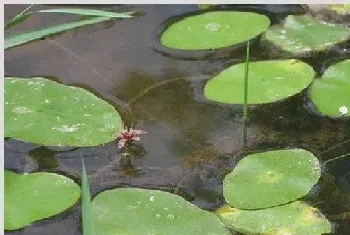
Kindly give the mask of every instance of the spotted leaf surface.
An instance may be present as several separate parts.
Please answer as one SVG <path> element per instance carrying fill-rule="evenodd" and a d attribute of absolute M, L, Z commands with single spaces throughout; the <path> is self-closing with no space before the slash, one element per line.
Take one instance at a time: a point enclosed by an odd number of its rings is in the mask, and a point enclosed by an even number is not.
<path fill-rule="evenodd" d="M 327 234 L 331 232 L 331 224 L 319 210 L 300 201 L 296 201 L 292 203 L 280 206 L 258 210 L 243 210 L 225 206 L 216 211 L 216 213 L 222 220 L 226 226 L 240 232 L 247 234 L 285 235 L 316 235 Z"/>
<path fill-rule="evenodd" d="M 172 235 L 229 235 L 231 234 L 215 214 L 211 212 L 205 211 L 186 201 L 182 198 L 176 195 L 161 191 L 132 188 L 120 188 L 102 192 L 93 199 L 93 212 L 96 229 L 96 234 L 103 235 L 117 234 L 140 235 L 159 235 L 163 234 Z"/>
<path fill-rule="evenodd" d="M 265 33 L 264 38 L 284 50 L 293 53 L 299 53 L 315 51 L 322 51 L 327 49 L 337 43 L 344 42 L 350 38 L 350 29 L 344 26 L 330 23 L 317 21 L 310 16 L 302 15 L 295 16 L 290 14 L 285 20 L 283 24 L 270 27 Z"/>
<path fill-rule="evenodd" d="M 325 72 L 322 77 L 319 78 L 314 81 L 310 88 L 310 94 L 312 102 L 314 103 L 319 112 L 325 115 L 333 117 L 350 116 L 350 59 L 336 63 L 330 66 Z"/>
<path fill-rule="evenodd" d="M 89 92 L 81 88 L 63 85 L 43 78 L 37 77 L 27 79 L 11 77 L 6 77 L 5 82 L 5 137 L 9 137 L 22 140 L 28 142 L 50 146 L 95 146 L 112 141 L 116 138 L 115 134 L 119 132 L 122 128 L 122 121 L 120 116 L 113 106 Z"/>
<path fill-rule="evenodd" d="M 275 60 L 251 62 L 249 64 L 248 104 L 262 104 L 275 102 L 295 95 L 307 87 L 312 81 L 315 75 L 313 68 L 309 65 L 299 60 L 291 59 L 286 60 Z M 237 104 L 244 104 L 244 85 L 245 63 L 240 63 L 229 67 L 207 82 L 204 88 L 204 94 L 207 99 L 222 103 Z"/>
<path fill-rule="evenodd" d="M 220 11 L 213 11 L 187 17 L 169 26 L 163 33 L 161 37 L 161 42 L 164 46 L 175 49 L 190 50 L 198 50 L 222 48 L 241 43 L 258 36 L 269 27 L 270 21 L 268 17 L 256 13 L 250 12 Z"/>
<path fill-rule="evenodd" d="M 4 174 L 5 178 L 4 185 L 5 198 L 4 202 L 5 206 L 5 230 L 15 230 L 29 225 L 35 221 L 47 218 L 60 213 L 75 204 L 80 196 L 80 187 L 73 180 L 61 175 L 51 173 L 41 172 L 24 175 L 5 170 Z"/>
<path fill-rule="evenodd" d="M 306 195 L 317 182 L 321 174 L 320 165 L 318 159 L 311 153 L 305 150 L 299 149 L 290 149 L 286 150 L 278 150 L 265 152 L 249 155 L 241 160 L 231 173 L 226 176 L 223 183 L 224 196 L 228 204 L 236 208 L 247 209 L 254 209 L 271 207 L 287 203 L 295 200 Z"/>

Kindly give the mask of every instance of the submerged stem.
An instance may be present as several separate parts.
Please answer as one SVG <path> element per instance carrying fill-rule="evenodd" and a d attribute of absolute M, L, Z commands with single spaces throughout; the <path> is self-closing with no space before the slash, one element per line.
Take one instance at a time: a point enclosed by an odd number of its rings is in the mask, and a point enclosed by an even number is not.
<path fill-rule="evenodd" d="M 337 157 L 330 159 L 327 160 L 323 162 L 323 166 L 324 165 L 332 161 L 340 159 L 345 157 L 350 156 L 350 153 L 342 155 L 341 155 Z"/>
<path fill-rule="evenodd" d="M 182 80 L 185 80 L 184 76 L 179 78 L 175 78 L 167 80 L 165 80 L 160 82 L 147 87 L 143 90 L 136 96 L 132 98 L 128 101 L 128 105 L 130 105 L 132 104 L 141 97 L 148 93 L 150 91 L 160 86 L 168 83 L 175 82 Z"/>
<path fill-rule="evenodd" d="M 350 218 L 350 212 L 346 212 L 342 213 L 334 215 L 329 215 L 328 217 L 332 220 L 336 220 L 334 221 L 341 220 L 349 220 Z"/>
<path fill-rule="evenodd" d="M 322 155 L 323 155 L 335 149 L 344 144 L 348 142 L 350 142 L 350 139 L 347 139 L 343 141 L 332 147 L 328 149 L 323 152 L 322 151 Z"/>

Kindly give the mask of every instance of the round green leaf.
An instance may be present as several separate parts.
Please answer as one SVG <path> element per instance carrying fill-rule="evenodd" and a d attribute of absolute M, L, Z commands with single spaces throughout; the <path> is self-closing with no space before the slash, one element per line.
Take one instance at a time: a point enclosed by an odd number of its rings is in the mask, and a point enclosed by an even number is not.
<path fill-rule="evenodd" d="M 300 15 L 299 16 L 289 15 L 282 25 L 273 26 L 266 31 L 264 37 L 269 41 L 281 48 L 282 50 L 294 53 L 298 53 L 314 51 L 322 51 L 337 43 L 339 43 L 348 40 L 350 36 L 350 29 L 345 27 L 344 25 L 340 25 L 323 22 L 319 22 L 315 20 L 310 16 Z"/>
<path fill-rule="evenodd" d="M 319 210 L 300 201 L 297 201 L 292 203 L 276 207 L 258 210 L 242 210 L 225 206 L 216 211 L 217 214 L 222 220 L 226 226 L 240 232 L 247 234 L 285 235 L 319 235 L 329 233 L 331 232 L 331 225 L 330 223 Z"/>
<path fill-rule="evenodd" d="M 314 77 L 315 73 L 312 67 L 301 61 L 293 59 L 287 60 L 278 60 L 251 62 L 249 63 L 248 100 L 248 104 L 256 104 L 271 103 L 294 95 L 300 92 L 310 84 Z M 204 88 L 204 93 L 205 97 L 211 100 L 223 103 L 240 104 L 244 103 L 244 85 L 245 63 L 239 63 L 228 68 L 212 79 L 207 82 Z"/>
<path fill-rule="evenodd" d="M 63 85 L 53 81 L 38 77 L 27 79 L 9 77 L 5 79 L 5 137 L 10 137 L 33 143 L 49 146 L 94 146 L 109 142 L 115 139 L 115 134 L 121 130 L 122 126 L 122 121 L 118 113 L 113 106 L 95 96 L 91 93 L 81 88 Z"/>
<path fill-rule="evenodd" d="M 228 204 L 236 208 L 247 209 L 252 209 L 265 208 L 282 204 L 293 201 L 304 196 L 309 192 L 313 185 L 317 183 L 321 173 L 318 159 L 311 153 L 305 150 L 299 149 L 290 149 L 288 150 L 278 150 L 265 152 L 249 155 L 241 160 L 231 173 L 226 176 L 223 183 L 224 196 Z"/>
<path fill-rule="evenodd" d="M 171 25 L 165 30 L 161 36 L 161 44 L 167 47 L 175 49 L 192 50 L 196 50 L 215 49 L 229 46 L 244 42 L 248 40 L 256 37 L 268 28 L 270 24 L 269 18 L 263 15 L 251 12 L 218 11 L 213 11 L 187 17 Z"/>
<path fill-rule="evenodd" d="M 158 235 L 162 234 L 173 235 L 230 235 L 231 233 L 225 228 L 223 224 L 214 213 L 205 211 L 186 201 L 182 198 L 176 195 L 161 191 L 132 188 L 122 188 L 105 191 L 96 196 L 92 203 L 92 207 L 96 229 L 96 234 L 102 235 L 117 234 L 125 234 L 132 235 L 147 234 Z"/>
<path fill-rule="evenodd" d="M 39 220 L 58 214 L 70 207 L 80 198 L 80 187 L 72 179 L 56 174 L 43 172 L 24 175 L 5 170 L 4 175 L 5 180 L 4 187 L 5 201 L 4 199 L 5 209 L 5 230 L 15 230 L 27 226 L 33 222 Z"/>
<path fill-rule="evenodd" d="M 318 110 L 325 115 L 333 117 L 350 116 L 350 59 L 348 59 L 332 65 L 328 68 L 320 79 L 315 79 L 310 88 L 310 94 L 312 102 L 313 102 Z"/>

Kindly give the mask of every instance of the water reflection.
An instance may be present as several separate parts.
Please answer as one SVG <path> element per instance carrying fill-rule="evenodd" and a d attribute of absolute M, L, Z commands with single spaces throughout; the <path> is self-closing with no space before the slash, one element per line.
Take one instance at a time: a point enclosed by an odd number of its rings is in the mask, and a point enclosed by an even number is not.
<path fill-rule="evenodd" d="M 55 156 L 55 152 L 45 147 L 41 146 L 41 147 L 31 150 L 28 153 L 31 158 L 37 163 L 39 169 L 40 168 L 42 170 L 50 170 L 55 168 L 59 166 L 59 162 L 56 160 Z"/>

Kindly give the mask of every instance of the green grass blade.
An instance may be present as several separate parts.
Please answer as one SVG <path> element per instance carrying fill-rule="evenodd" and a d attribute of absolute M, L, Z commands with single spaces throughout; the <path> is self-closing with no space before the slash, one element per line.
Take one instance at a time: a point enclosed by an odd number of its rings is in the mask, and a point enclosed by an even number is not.
<path fill-rule="evenodd" d="M 248 111 L 248 88 L 249 70 L 249 64 L 250 46 L 250 42 L 249 40 L 247 41 L 246 54 L 245 68 L 244 81 L 244 95 L 243 114 L 243 122 L 244 120 L 243 129 L 243 146 L 246 147 L 247 145 L 248 140 L 247 131 Z"/>
<path fill-rule="evenodd" d="M 248 117 L 248 104 L 247 106 L 248 100 L 248 87 L 249 69 L 249 64 L 250 46 L 250 42 L 248 39 L 247 43 L 246 54 L 245 68 L 244 83 L 244 102 L 243 113 L 243 117 L 244 121 L 247 121 Z"/>
<path fill-rule="evenodd" d="M 83 235 L 95 235 L 93 218 L 91 208 L 91 199 L 89 183 L 83 157 L 82 160 L 82 219 Z"/>
<path fill-rule="evenodd" d="M 12 36 L 5 37 L 4 43 L 5 49 L 6 49 L 20 45 L 28 42 L 42 38 L 46 36 L 62 32 L 83 26 L 97 23 L 113 19 L 109 17 L 95 17 L 89 19 L 73 22 L 63 24 L 59 25 L 56 25 L 32 31 L 23 33 L 11 35 Z"/>
<path fill-rule="evenodd" d="M 31 15 L 35 13 L 61 13 L 72 14 L 90 16 L 110 17 L 113 18 L 131 18 L 135 12 L 125 12 L 121 13 L 105 11 L 89 9 L 70 8 L 54 9 L 49 9 L 36 11 L 32 12 L 28 12 L 28 10 L 34 5 L 32 4 L 12 19 L 9 23 L 4 26 L 5 30 L 18 24 L 22 22 L 26 19 Z"/>
<path fill-rule="evenodd" d="M 40 10 L 35 12 L 42 13 L 62 13 L 73 14 L 91 16 L 111 17 L 114 18 L 129 18 L 134 17 L 131 15 L 135 12 L 125 12 L 121 13 L 104 11 L 98 10 L 89 9 L 69 8 L 64 8 L 60 9 L 54 9 Z"/>
<path fill-rule="evenodd" d="M 26 8 L 12 19 L 11 21 L 4 26 L 5 31 L 6 30 L 22 22 L 31 15 L 26 12 L 28 11 L 32 8 L 34 4 L 32 4 Z"/>

